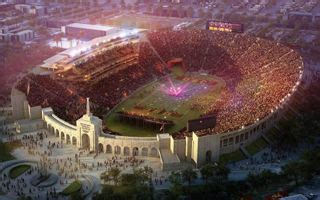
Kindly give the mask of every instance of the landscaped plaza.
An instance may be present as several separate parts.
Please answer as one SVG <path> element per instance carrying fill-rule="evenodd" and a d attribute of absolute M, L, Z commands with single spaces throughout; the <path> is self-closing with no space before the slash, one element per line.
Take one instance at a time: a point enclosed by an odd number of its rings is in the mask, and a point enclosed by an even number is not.
<path fill-rule="evenodd" d="M 54 135 L 50 134 L 47 130 L 43 129 L 36 132 L 20 134 L 12 136 L 6 135 L 2 135 L 2 146 L 12 146 L 9 144 L 14 144 L 13 149 L 8 149 L 1 154 L 11 153 L 11 157 L 7 156 L 0 166 L 0 178 L 1 192 L 7 194 L 2 198 L 13 199 L 20 196 L 29 196 L 33 199 L 67 199 L 72 195 L 79 194 L 86 198 L 91 198 L 97 192 L 102 190 L 105 184 L 112 185 L 117 183 L 111 176 L 107 181 L 103 175 L 118 168 L 120 174 L 133 174 L 135 170 L 147 167 L 151 167 L 151 180 L 155 190 L 170 189 L 175 183 L 171 181 L 172 171 L 162 171 L 158 158 L 148 158 L 136 156 L 129 157 L 113 155 L 106 153 L 93 154 L 87 151 L 77 149 L 74 145 L 69 144 Z M 229 160 L 223 160 L 228 154 L 221 158 L 221 163 L 224 162 L 229 169 L 228 176 L 228 181 L 239 181 L 246 180 L 249 175 L 258 175 L 267 170 L 273 173 L 278 174 L 282 172 L 284 166 L 291 162 L 296 160 L 307 151 L 312 150 L 320 142 L 319 138 L 313 146 L 307 145 L 299 145 L 299 148 L 294 149 L 290 148 L 279 149 L 277 142 L 273 145 L 262 146 L 254 151 L 249 149 L 253 147 L 248 147 L 248 152 L 251 156 L 247 158 L 242 153 L 229 157 Z M 197 177 L 192 182 L 193 185 L 202 185 L 205 181 L 203 178 L 201 170 L 195 170 Z M 181 170 L 187 170 L 191 165 L 185 163 Z M 261 141 L 257 140 L 252 146 L 257 146 L 261 145 Z"/>
<path fill-rule="evenodd" d="M 12 139 L 21 141 L 21 144 L 11 152 L 15 160 L 4 161 L 0 166 L 1 176 L 1 191 L 10 199 L 19 196 L 30 196 L 34 199 L 67 199 L 70 194 L 77 192 L 84 196 L 91 196 L 101 189 L 101 182 L 100 177 L 101 173 L 109 170 L 114 167 L 120 169 L 122 173 L 132 173 L 133 168 L 142 168 L 146 166 L 152 167 L 159 176 L 161 175 L 160 164 L 157 158 L 151 159 L 147 159 L 136 157 L 115 156 L 102 153 L 97 155 L 91 154 L 87 151 L 80 151 L 71 144 L 67 145 L 59 138 L 57 138 L 43 130 L 41 133 L 30 133 L 16 136 Z M 2 142 L 10 144 L 10 138 L 4 138 Z M 157 177 L 160 179 L 165 182 L 164 178 Z"/>

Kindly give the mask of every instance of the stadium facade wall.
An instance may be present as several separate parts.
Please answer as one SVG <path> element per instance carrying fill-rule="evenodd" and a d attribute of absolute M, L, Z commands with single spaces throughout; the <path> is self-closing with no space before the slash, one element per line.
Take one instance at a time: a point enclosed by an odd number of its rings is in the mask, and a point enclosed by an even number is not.
<path fill-rule="evenodd" d="M 11 103 L 13 110 L 12 112 L 12 116 L 14 120 L 18 120 L 28 118 L 25 115 L 25 106 L 24 102 L 28 99 L 26 99 L 26 95 L 18 90 L 13 88 L 11 92 Z"/>
<path fill-rule="evenodd" d="M 263 119 L 259 120 L 255 123 L 242 129 L 220 134 L 211 134 L 199 136 L 194 132 L 190 135 L 182 139 L 176 139 L 168 134 L 160 134 L 155 137 L 135 137 L 117 136 L 103 133 L 102 128 L 102 120 L 92 115 L 89 110 L 85 115 L 76 121 L 76 125 L 72 125 L 56 116 L 51 108 L 42 108 L 39 106 L 31 107 L 26 100 L 26 95 L 19 91 L 13 91 L 11 96 L 12 98 L 12 109 L 15 120 L 21 120 L 26 119 L 33 120 L 42 119 L 44 126 L 50 134 L 57 136 L 65 143 L 74 145 L 81 150 L 86 150 L 95 153 L 107 153 L 115 155 L 130 156 L 136 156 L 155 157 L 159 158 L 162 165 L 162 170 L 171 169 L 177 166 L 177 162 L 172 162 L 172 157 L 176 161 L 187 161 L 191 162 L 198 167 L 210 161 L 218 161 L 220 155 L 238 150 L 240 146 L 244 146 L 249 144 L 259 137 L 269 129 L 274 126 L 274 123 L 279 120 L 284 112 L 286 107 L 281 106 L 277 111 L 271 113 Z M 25 121 L 22 129 L 29 130 Z M 31 129 L 35 127 L 35 122 L 30 122 Z M 160 155 L 163 151 L 163 156 Z"/>

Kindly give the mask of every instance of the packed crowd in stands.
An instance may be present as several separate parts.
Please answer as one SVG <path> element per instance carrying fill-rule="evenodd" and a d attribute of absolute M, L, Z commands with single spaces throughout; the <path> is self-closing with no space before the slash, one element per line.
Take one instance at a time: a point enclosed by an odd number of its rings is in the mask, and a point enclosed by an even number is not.
<path fill-rule="evenodd" d="M 17 84 L 17 89 L 25 93 L 29 102 L 30 106 L 39 106 L 46 107 L 51 106 L 57 116 L 61 116 L 65 120 L 74 122 L 74 119 L 81 117 L 85 113 L 84 111 L 86 99 L 77 94 L 70 89 L 58 83 L 54 80 L 48 75 L 44 76 L 29 74 L 28 76 L 24 77 L 24 79 Z"/>
<path fill-rule="evenodd" d="M 133 54 L 137 51 L 134 50 L 137 49 L 134 44 L 129 43 L 125 45 L 113 47 L 112 49 L 108 49 L 100 52 L 92 56 L 80 61 L 79 63 L 76 63 L 76 69 L 81 70 L 91 71 L 100 68 L 105 65 L 108 66 L 111 62 L 115 62 L 121 57 L 127 56 L 128 55 Z"/>
<path fill-rule="evenodd" d="M 159 77 L 167 74 L 166 63 L 174 58 L 182 58 L 188 71 L 204 71 L 210 74 L 218 76 L 225 80 L 227 86 L 216 103 L 203 109 L 205 114 L 215 113 L 217 118 L 217 124 L 211 133 L 220 133 L 235 130 L 253 123 L 265 117 L 278 107 L 282 99 L 292 92 L 292 88 L 298 81 L 301 68 L 303 64 L 299 54 L 289 48 L 277 43 L 262 39 L 233 33 L 214 33 L 202 30 L 190 30 L 186 31 L 171 31 L 151 32 L 141 39 L 139 46 L 139 55 L 137 64 L 131 64 L 124 68 L 114 69 L 114 72 L 94 84 L 71 85 L 55 81 L 49 77 L 30 75 L 24 78 L 17 87 L 27 94 L 29 102 L 33 105 L 52 106 L 56 114 L 63 119 L 73 122 L 81 116 L 84 111 L 85 97 L 90 97 L 93 104 L 93 112 L 99 117 L 106 113 L 134 91 L 145 84 Z M 99 55 L 97 60 L 91 59 L 78 65 L 79 68 L 95 68 L 102 65 L 109 65 L 103 59 L 109 59 L 110 52 Z M 128 44 L 120 49 L 123 53 L 117 53 L 116 58 L 120 58 L 125 54 L 134 53 L 132 45 Z"/>

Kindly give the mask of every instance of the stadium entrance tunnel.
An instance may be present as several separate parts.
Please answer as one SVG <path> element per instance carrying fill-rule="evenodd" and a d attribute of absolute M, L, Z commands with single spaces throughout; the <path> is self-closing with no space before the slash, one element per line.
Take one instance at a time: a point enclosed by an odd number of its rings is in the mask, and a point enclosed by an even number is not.
<path fill-rule="evenodd" d="M 87 134 L 83 134 L 82 137 L 82 148 L 86 150 L 90 150 L 90 139 L 88 135 Z"/>

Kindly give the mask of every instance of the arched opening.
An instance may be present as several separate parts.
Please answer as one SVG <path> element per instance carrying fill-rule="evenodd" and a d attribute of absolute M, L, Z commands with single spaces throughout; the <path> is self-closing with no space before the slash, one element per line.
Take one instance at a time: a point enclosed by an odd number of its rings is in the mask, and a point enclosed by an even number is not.
<path fill-rule="evenodd" d="M 77 138 L 73 136 L 72 139 L 72 145 L 77 145 Z"/>
<path fill-rule="evenodd" d="M 69 135 L 67 133 L 66 138 L 66 143 L 69 144 L 71 143 L 71 140 Z"/>
<path fill-rule="evenodd" d="M 51 129 L 51 125 L 49 124 L 47 124 L 47 129 L 48 133 L 52 134 Z"/>
<path fill-rule="evenodd" d="M 112 153 L 112 149 L 111 145 L 106 145 L 106 153 Z"/>
<path fill-rule="evenodd" d="M 65 140 L 65 136 L 64 132 L 61 132 L 61 140 Z"/>
<path fill-rule="evenodd" d="M 211 162 L 212 154 L 212 152 L 210 150 L 206 152 L 206 162 Z"/>
<path fill-rule="evenodd" d="M 83 134 L 82 137 L 82 148 L 85 149 L 90 149 L 90 139 L 88 135 L 87 134 Z"/>
<path fill-rule="evenodd" d="M 159 156 L 158 155 L 158 152 L 156 148 L 154 147 L 151 149 L 150 156 L 155 157 Z"/>
<path fill-rule="evenodd" d="M 145 147 L 143 148 L 142 149 L 141 155 L 144 156 L 148 156 L 148 148 Z"/>
<path fill-rule="evenodd" d="M 103 144 L 99 143 L 98 146 L 98 151 L 99 153 L 103 153 L 104 151 L 104 149 Z"/>
<path fill-rule="evenodd" d="M 130 155 L 130 151 L 129 147 L 124 147 L 124 156 L 129 156 Z"/>
<path fill-rule="evenodd" d="M 139 151 L 138 147 L 134 147 L 132 153 L 133 156 L 138 156 L 139 155 Z"/>
<path fill-rule="evenodd" d="M 60 133 L 59 135 L 59 130 L 57 128 L 56 133 L 56 137 L 59 137 Z"/>
<path fill-rule="evenodd" d="M 115 154 L 120 154 L 121 152 L 121 147 L 119 146 L 115 146 L 114 153 Z"/>

